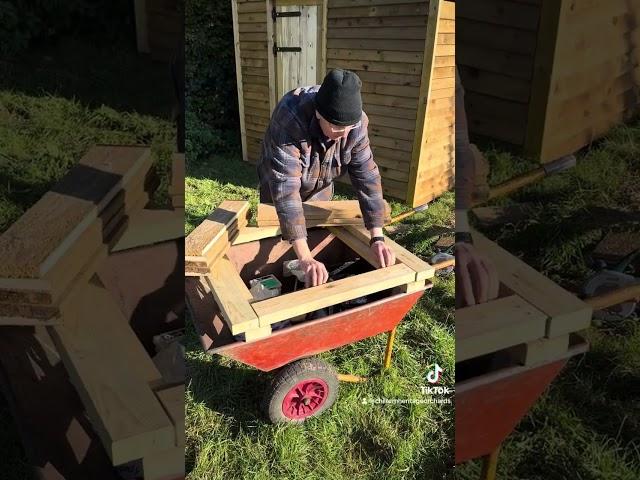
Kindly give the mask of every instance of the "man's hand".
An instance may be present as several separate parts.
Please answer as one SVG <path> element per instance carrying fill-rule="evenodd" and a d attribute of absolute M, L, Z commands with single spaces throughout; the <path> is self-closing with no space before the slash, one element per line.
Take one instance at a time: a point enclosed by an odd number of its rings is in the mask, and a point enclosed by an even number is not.
<path fill-rule="evenodd" d="M 467 243 L 457 243 L 455 255 L 456 299 L 456 307 L 459 308 L 487 302 L 497 297 L 499 289 L 499 282 L 496 268 L 490 260 L 476 250 L 473 244 Z"/>
<path fill-rule="evenodd" d="M 382 241 L 376 241 L 370 247 L 373 254 L 381 268 L 387 267 L 395 264 L 396 259 L 394 251 L 389 247 Z"/>
<path fill-rule="evenodd" d="M 300 269 L 305 272 L 305 286 L 306 288 L 320 285 L 326 283 L 329 277 L 328 271 L 323 263 L 312 258 L 299 259 Z"/>

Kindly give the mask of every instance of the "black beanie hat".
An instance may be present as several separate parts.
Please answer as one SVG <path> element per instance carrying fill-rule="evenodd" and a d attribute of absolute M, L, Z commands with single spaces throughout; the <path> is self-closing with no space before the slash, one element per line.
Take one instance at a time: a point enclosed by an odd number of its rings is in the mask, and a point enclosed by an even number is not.
<path fill-rule="evenodd" d="M 362 112 L 362 101 L 360 91 L 362 83 L 358 76 L 352 71 L 340 69 L 333 69 L 325 77 L 320 88 L 315 97 L 315 106 L 317 110 L 326 120 L 335 125 L 342 126 L 347 126 L 355 124 L 361 120 Z"/>

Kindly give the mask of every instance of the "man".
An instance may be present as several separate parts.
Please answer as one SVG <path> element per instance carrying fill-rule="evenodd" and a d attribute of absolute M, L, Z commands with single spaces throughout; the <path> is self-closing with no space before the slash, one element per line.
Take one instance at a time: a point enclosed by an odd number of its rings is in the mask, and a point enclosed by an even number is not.
<path fill-rule="evenodd" d="M 379 170 L 373 159 L 368 136 L 368 118 L 362 110 L 361 81 L 355 73 L 336 68 L 328 73 L 320 86 L 301 87 L 284 95 L 274 110 L 263 141 L 261 158 L 257 168 L 260 181 L 260 202 L 274 204 L 279 218 L 283 238 L 290 241 L 304 271 L 307 287 L 327 283 L 329 275 L 325 266 L 310 255 L 302 201 L 332 200 L 335 178 L 347 173 L 357 194 L 365 225 L 371 236 L 370 247 L 380 266 L 385 267 L 395 263 L 395 254 L 385 243 L 382 229 L 385 215 Z"/>
<path fill-rule="evenodd" d="M 455 189 L 456 231 L 455 257 L 456 263 L 456 307 L 460 308 L 480 303 L 484 303 L 497 297 L 499 288 L 499 281 L 495 267 L 490 260 L 475 249 L 470 231 L 468 216 L 468 211 L 473 204 L 474 190 L 475 164 L 468 135 L 467 119 L 464 104 L 464 91 L 456 68 L 456 102 L 455 106 L 456 142 L 456 182 Z"/>

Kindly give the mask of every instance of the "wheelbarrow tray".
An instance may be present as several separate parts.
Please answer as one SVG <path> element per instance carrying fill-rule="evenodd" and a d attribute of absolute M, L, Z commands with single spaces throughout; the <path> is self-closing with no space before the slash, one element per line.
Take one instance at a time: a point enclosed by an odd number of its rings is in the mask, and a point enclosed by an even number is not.
<path fill-rule="evenodd" d="M 384 291 L 382 298 L 367 304 L 318 319 L 295 324 L 280 330 L 276 330 L 268 337 L 248 343 L 236 340 L 222 317 L 220 309 L 208 288 L 206 279 L 192 277 L 185 279 L 186 296 L 193 320 L 204 350 L 209 353 L 223 355 L 264 371 L 271 371 L 299 359 L 334 349 L 393 329 L 416 303 L 427 287 L 404 293 L 401 288 Z M 277 238 L 269 238 L 247 244 L 232 246 L 228 254 L 244 281 L 259 275 L 275 274 L 285 284 L 294 280 L 282 278 L 282 262 L 296 257 L 289 244 Z M 325 246 L 316 257 L 328 265 L 356 259 L 356 253 L 336 238 Z M 329 233 L 325 230 L 311 230 L 308 235 L 311 249 L 325 241 Z"/>
<path fill-rule="evenodd" d="M 200 336 L 203 349 L 210 354 L 217 354 L 228 357 L 266 372 L 279 368 L 296 360 L 331 350 L 391 330 L 398 325 L 403 318 L 420 298 L 424 290 L 412 293 L 401 293 L 358 307 L 322 318 L 298 324 L 273 332 L 269 337 L 250 343 L 235 340 L 220 315 L 219 309 L 209 295 L 202 296 L 198 293 L 204 286 L 199 279 L 189 277 L 186 281 L 186 293 L 196 329 Z"/>
<path fill-rule="evenodd" d="M 572 335 L 568 350 L 556 359 L 537 365 L 526 366 L 520 365 L 506 365 L 500 368 L 461 382 L 456 383 L 456 442 L 455 463 L 459 464 L 473 459 L 490 455 L 507 438 L 560 373 L 570 358 L 588 352 L 588 342 L 579 335 Z"/>

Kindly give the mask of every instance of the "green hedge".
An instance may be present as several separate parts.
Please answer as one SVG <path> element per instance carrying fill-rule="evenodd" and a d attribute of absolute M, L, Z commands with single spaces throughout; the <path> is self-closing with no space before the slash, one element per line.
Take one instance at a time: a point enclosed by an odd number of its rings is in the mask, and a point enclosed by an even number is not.
<path fill-rule="evenodd" d="M 125 0 L 0 0 L 0 55 L 9 56 L 18 54 L 36 41 L 47 41 L 59 34 L 73 32 L 81 32 L 93 36 L 96 40 L 109 41 L 118 36 L 122 35 L 123 25 L 130 31 L 133 27 L 133 11 L 132 2 Z"/>
<path fill-rule="evenodd" d="M 240 153 L 240 140 L 236 82 L 231 0 L 189 0 L 186 4 L 185 18 L 186 28 L 186 66 L 185 70 L 186 92 L 186 147 L 188 162 L 205 163 L 213 153 L 231 152 Z"/>

